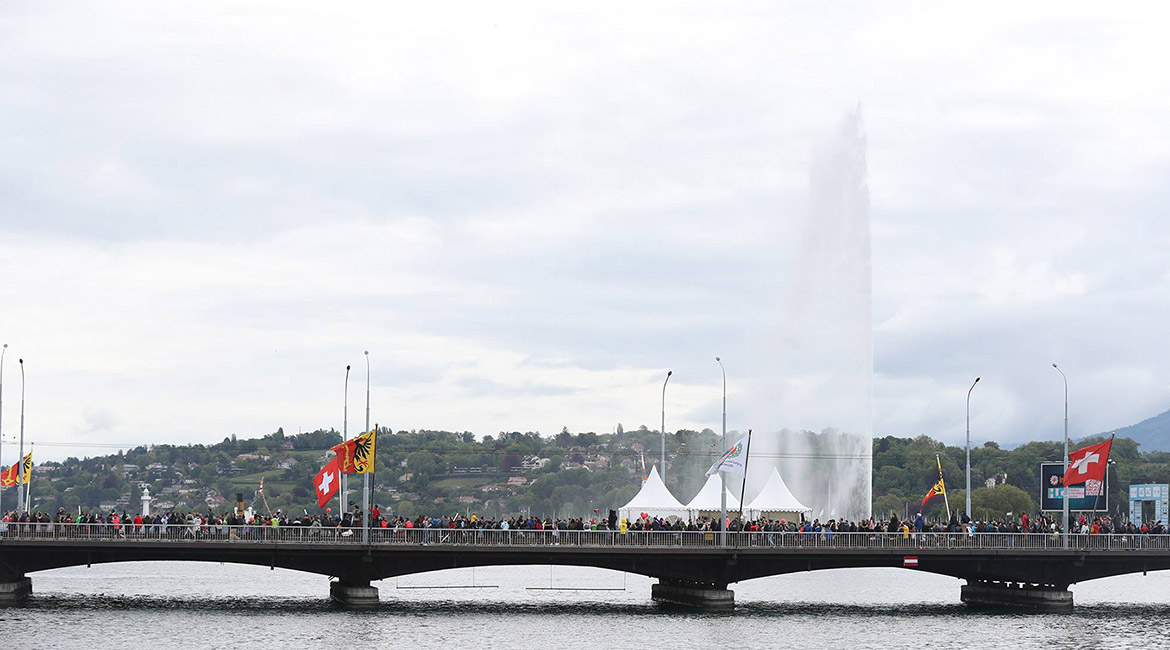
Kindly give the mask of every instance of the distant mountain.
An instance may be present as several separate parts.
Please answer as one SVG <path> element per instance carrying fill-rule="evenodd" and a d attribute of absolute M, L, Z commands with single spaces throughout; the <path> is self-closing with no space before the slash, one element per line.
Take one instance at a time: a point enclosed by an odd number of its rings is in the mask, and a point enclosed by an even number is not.
<path fill-rule="evenodd" d="M 1139 443 L 1141 451 L 1147 453 L 1153 451 L 1170 451 L 1170 409 L 1160 414 L 1133 425 L 1100 434 L 1104 436 L 1115 434 L 1118 438 L 1127 437 Z"/>

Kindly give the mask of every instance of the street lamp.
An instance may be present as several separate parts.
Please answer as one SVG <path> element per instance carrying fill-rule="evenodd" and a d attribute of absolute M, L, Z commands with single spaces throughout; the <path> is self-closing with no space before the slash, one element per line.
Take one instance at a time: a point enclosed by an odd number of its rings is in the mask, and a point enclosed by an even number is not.
<path fill-rule="evenodd" d="M 351 368 L 351 366 L 347 364 L 345 376 L 343 404 L 343 443 L 348 441 L 347 427 L 348 411 L 348 379 Z M 341 486 L 341 491 L 338 516 L 343 518 L 348 508 L 347 474 L 341 473 L 340 480 Z"/>
<path fill-rule="evenodd" d="M 369 544 L 370 524 L 370 506 L 369 502 L 370 482 L 370 478 L 371 474 L 368 472 L 364 474 L 363 481 L 364 492 L 363 497 L 363 542 Z M 369 432 L 370 422 L 370 377 L 369 354 L 368 349 L 364 353 L 367 367 L 366 406 L 365 434 Z M 371 458 L 371 464 L 375 459 Z"/>
<path fill-rule="evenodd" d="M 1064 406 L 1064 455 L 1063 462 L 1064 474 L 1067 475 L 1068 469 L 1069 448 L 1068 439 L 1068 386 L 1067 377 L 1057 364 L 1053 362 L 1052 367 L 1058 370 L 1064 380 L 1065 397 Z M 1069 542 L 1069 502 L 1068 489 L 1067 485 L 1062 485 L 1063 501 L 1063 519 L 1064 547 L 1068 548 Z"/>
<path fill-rule="evenodd" d="M 976 377 L 968 392 L 966 405 L 966 506 L 965 515 L 970 518 L 971 508 L 971 472 L 970 449 L 970 396 L 976 384 L 980 381 L 980 377 Z"/>
<path fill-rule="evenodd" d="M 666 478 L 666 467 L 665 444 L 665 396 L 666 386 L 673 372 L 668 370 L 663 386 L 662 397 L 662 413 L 661 436 L 661 477 L 665 485 Z"/>
<path fill-rule="evenodd" d="M 21 370 L 22 385 L 21 396 L 20 437 L 18 456 L 17 504 L 17 511 L 21 512 L 25 510 L 22 499 L 22 488 L 24 477 L 23 448 L 24 428 L 25 376 L 24 371 L 23 358 L 18 359 Z"/>
<path fill-rule="evenodd" d="M 721 518 L 719 523 L 720 535 L 720 546 L 726 546 L 727 507 L 726 500 L 726 477 L 724 472 L 720 471 L 720 486 Z M 719 356 L 715 358 L 721 369 L 723 380 L 723 398 L 722 421 L 722 449 L 721 453 L 726 452 L 727 448 L 726 429 L 726 372 Z M 745 495 L 741 495 L 741 503 L 744 496 Z"/>

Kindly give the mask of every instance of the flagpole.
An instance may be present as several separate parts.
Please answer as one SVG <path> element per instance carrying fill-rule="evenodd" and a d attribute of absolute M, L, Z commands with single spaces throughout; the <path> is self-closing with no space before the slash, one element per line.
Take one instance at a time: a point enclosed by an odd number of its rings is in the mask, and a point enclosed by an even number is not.
<path fill-rule="evenodd" d="M 750 439 L 752 431 L 753 430 L 749 429 L 747 440 L 744 453 L 744 471 L 743 480 L 741 484 L 740 504 L 739 513 L 739 518 L 741 522 L 741 531 L 743 524 L 743 506 L 746 499 L 746 480 L 748 472 L 748 468 L 750 459 Z"/>
<path fill-rule="evenodd" d="M 2 396 L 3 374 L 3 360 L 7 350 L 8 344 L 4 342 L 2 350 L 0 348 L 0 469 L 3 469 L 2 450 L 2 444 L 3 440 L 2 433 Z M 4 512 L 2 505 L 2 488 L 0 488 L 0 514 L 1 516 Z"/>
<path fill-rule="evenodd" d="M 25 492 L 25 500 L 26 508 L 27 510 L 31 502 L 31 472 L 32 466 L 31 457 L 33 453 L 33 449 L 35 446 L 35 442 L 30 442 L 30 452 L 29 475 L 27 478 L 27 483 L 24 488 Z M 23 461 L 22 463 L 22 470 L 23 468 Z"/>
<path fill-rule="evenodd" d="M 726 477 L 724 473 L 720 471 L 721 518 L 719 523 L 720 535 L 720 546 L 726 547 L 726 521 L 727 517 L 726 496 Z M 723 378 L 723 401 L 722 424 L 722 449 L 725 453 L 727 449 L 726 428 L 726 376 L 725 369 L 721 361 L 720 357 L 716 356 L 716 361 L 720 366 Z"/>
<path fill-rule="evenodd" d="M 970 451 L 970 400 L 971 394 L 976 384 L 980 381 L 980 377 L 976 377 L 968 391 L 966 403 L 966 509 L 965 513 L 968 518 L 971 518 L 971 474 Z"/>
<path fill-rule="evenodd" d="M 1109 461 L 1107 457 L 1105 465 L 1105 472 L 1101 490 L 1103 491 L 1107 490 L 1108 484 L 1108 477 Z M 1101 494 L 1099 493 L 1094 500 L 1092 515 L 1092 519 L 1090 522 L 1090 527 L 1094 523 Z M 1115 438 L 1115 434 L 1111 434 L 1110 443 L 1110 453 L 1112 444 Z"/>
<path fill-rule="evenodd" d="M 672 374 L 672 370 L 668 370 L 663 386 L 662 397 L 662 412 L 661 435 L 661 460 L 662 466 L 661 477 L 665 486 L 666 474 L 665 436 L 665 395 L 667 384 Z"/>
<path fill-rule="evenodd" d="M 366 472 L 363 476 L 363 543 L 369 544 L 369 537 L 370 516 L 369 509 L 370 474 Z M 368 433 L 370 429 L 370 377 L 369 354 L 368 349 L 364 353 L 367 367 L 366 406 L 365 432 Z"/>
<path fill-rule="evenodd" d="M 943 482 L 944 489 L 943 492 L 945 507 L 946 505 L 948 524 L 951 517 L 951 512 L 949 506 L 949 499 L 946 492 L 942 469 L 941 468 L 941 461 L 939 455 L 936 453 L 936 463 L 938 464 L 939 476 L 939 480 Z"/>
<path fill-rule="evenodd" d="M 20 458 L 20 469 L 16 470 L 16 512 L 22 512 L 28 509 L 28 504 L 21 503 L 21 485 L 25 484 L 25 359 L 18 359 L 20 362 L 20 449 L 19 453 L 16 457 Z"/>
<path fill-rule="evenodd" d="M 347 427 L 348 411 L 348 378 L 351 370 L 351 366 L 347 364 L 345 375 L 343 406 L 343 443 L 348 441 Z M 340 476 L 339 510 L 338 515 L 339 521 L 343 518 L 347 505 L 347 475 L 339 472 Z"/>
<path fill-rule="evenodd" d="M 375 434 L 371 443 L 370 460 L 371 465 L 369 474 L 371 487 L 370 500 L 371 511 L 370 515 L 371 525 L 375 525 L 372 515 L 372 511 L 374 504 L 372 500 L 373 496 L 373 486 L 376 485 L 375 477 L 376 473 L 376 455 L 378 432 L 380 427 L 378 423 L 375 423 L 374 428 Z"/>

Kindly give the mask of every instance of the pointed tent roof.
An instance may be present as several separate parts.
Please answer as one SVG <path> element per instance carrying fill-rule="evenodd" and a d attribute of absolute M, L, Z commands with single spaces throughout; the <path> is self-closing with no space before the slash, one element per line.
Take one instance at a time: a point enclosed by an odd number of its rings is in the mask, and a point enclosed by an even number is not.
<path fill-rule="evenodd" d="M 695 496 L 685 507 L 690 511 L 708 512 L 721 510 L 720 488 L 722 482 L 718 473 L 708 476 L 707 481 Z M 728 510 L 738 510 L 740 506 L 740 500 L 728 489 L 726 503 Z"/>
<path fill-rule="evenodd" d="M 619 509 L 619 516 L 631 520 L 640 516 L 642 512 L 658 517 L 674 516 L 679 517 L 687 517 L 687 508 L 673 496 L 663 482 L 657 471 L 657 467 L 653 467 L 648 478 L 644 481 L 641 490 L 626 504 Z"/>
<path fill-rule="evenodd" d="M 745 508 L 750 516 L 757 516 L 761 513 L 768 512 L 801 513 L 811 513 L 812 509 L 801 504 L 790 491 L 779 474 L 777 469 L 773 468 L 772 474 L 761 491 Z"/>

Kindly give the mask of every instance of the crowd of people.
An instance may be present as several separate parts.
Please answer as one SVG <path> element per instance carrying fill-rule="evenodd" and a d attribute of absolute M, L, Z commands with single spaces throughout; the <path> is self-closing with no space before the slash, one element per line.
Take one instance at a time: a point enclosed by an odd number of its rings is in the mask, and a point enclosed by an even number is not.
<path fill-rule="evenodd" d="M 272 513 L 242 513 L 235 510 L 218 514 L 211 512 L 179 512 L 171 511 L 144 515 L 112 510 L 108 513 L 80 511 L 72 514 L 61 507 L 53 517 L 44 512 L 8 511 L 0 518 L 0 525 L 9 530 L 47 530 L 58 524 L 88 527 L 101 526 L 116 534 L 157 534 L 162 533 L 197 536 L 213 527 L 309 527 L 323 529 L 348 529 L 362 526 L 360 512 L 356 510 L 336 516 L 331 513 L 311 514 L 306 510 L 299 514 L 285 513 L 281 508 Z M 389 525 L 381 515 L 380 508 L 376 507 L 371 510 L 375 526 Z"/>
<path fill-rule="evenodd" d="M 54 517 L 42 512 L 10 511 L 3 514 L 0 524 L 5 530 L 47 531 L 55 524 L 79 524 L 85 527 L 104 526 L 102 530 L 115 535 L 158 535 L 199 537 L 212 529 L 224 529 L 234 533 L 237 528 L 308 528 L 314 531 L 332 531 L 342 536 L 364 525 L 363 513 L 356 508 L 338 515 L 329 512 L 313 514 L 304 509 L 300 514 L 277 510 L 273 513 L 207 512 L 164 512 L 145 516 L 126 512 L 69 512 L 61 507 Z M 483 517 L 473 513 L 449 515 L 386 516 L 376 504 L 368 513 L 371 528 L 404 531 L 420 529 L 551 531 L 612 531 L 623 534 L 649 531 L 670 532 L 710 532 L 721 530 L 719 517 L 702 517 L 691 519 L 639 516 L 629 519 L 617 517 L 612 511 L 609 516 L 566 518 L 527 516 Z M 905 536 L 932 533 L 963 533 L 969 535 L 992 533 L 1061 534 L 1061 520 L 1043 514 L 1033 517 L 1026 514 L 990 520 L 974 520 L 963 514 L 955 513 L 946 522 L 929 519 L 918 513 L 913 518 L 892 516 L 888 521 L 871 518 L 862 521 L 770 518 L 750 519 L 731 512 L 725 523 L 728 532 L 799 533 L 899 533 Z M 1070 524 L 1071 532 L 1082 534 L 1166 534 L 1166 526 L 1160 521 L 1140 525 L 1105 514 L 1087 515 L 1081 512 Z"/>

